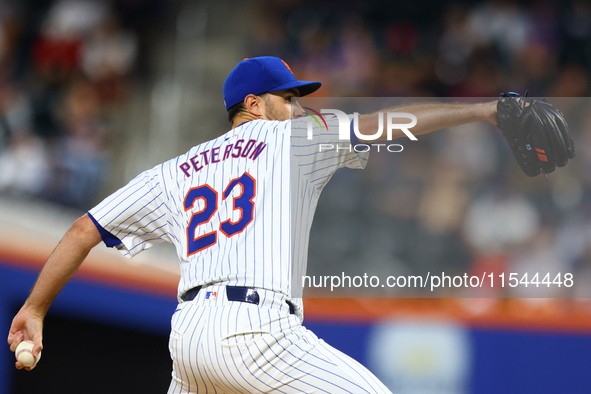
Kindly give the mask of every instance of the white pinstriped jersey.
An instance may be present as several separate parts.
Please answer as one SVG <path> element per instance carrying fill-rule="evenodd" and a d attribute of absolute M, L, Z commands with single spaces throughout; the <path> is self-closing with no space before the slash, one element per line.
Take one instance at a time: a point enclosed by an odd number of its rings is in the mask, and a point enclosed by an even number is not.
<path fill-rule="evenodd" d="M 338 141 L 338 118 L 328 119 L 328 131 L 314 126 L 312 141 L 307 139 L 308 118 L 285 122 L 257 120 L 246 123 L 213 140 L 192 148 L 187 153 L 144 172 L 89 212 L 107 245 L 117 247 L 124 255 L 131 257 L 157 243 L 165 241 L 175 244 L 181 267 L 181 278 L 178 291 L 179 297 L 194 286 L 207 285 L 189 302 L 180 302 L 172 317 L 169 345 L 173 368 L 168 394 L 207 393 L 390 393 L 388 389 L 362 365 L 319 339 L 302 325 L 303 313 L 301 299 L 292 295 L 301 293 L 301 276 L 305 273 L 309 232 L 320 191 L 339 167 L 363 168 L 368 157 L 354 152 L 349 141 Z M 234 302 L 222 296 L 228 286 L 257 287 L 260 303 Z M 320 151 L 319 143 L 332 144 L 340 148 Z M 295 315 L 286 301 L 291 300 L 296 306 Z"/>
<path fill-rule="evenodd" d="M 308 119 L 289 121 L 250 121 L 217 138 L 194 147 L 184 154 L 144 172 L 88 212 L 103 230 L 103 238 L 109 246 L 115 246 L 129 258 L 156 244 L 165 241 L 174 244 L 179 258 L 181 273 L 178 295 L 196 286 L 217 283 L 266 289 L 292 296 L 292 291 L 301 296 L 301 289 L 292 289 L 293 284 L 298 287 L 306 266 L 309 232 L 317 202 L 322 188 L 339 167 L 363 168 L 368 157 L 348 149 L 318 151 L 319 143 L 337 142 L 351 147 L 348 141 L 338 141 L 338 122 L 336 118 L 328 118 L 328 132 L 314 125 L 314 140 L 307 140 Z M 114 235 L 119 241 L 107 240 Z M 301 301 L 295 301 L 301 308 Z"/>

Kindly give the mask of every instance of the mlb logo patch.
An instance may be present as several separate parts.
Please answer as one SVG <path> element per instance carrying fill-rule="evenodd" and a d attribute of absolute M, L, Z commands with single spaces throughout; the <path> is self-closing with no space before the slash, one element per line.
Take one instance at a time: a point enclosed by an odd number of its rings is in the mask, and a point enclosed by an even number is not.
<path fill-rule="evenodd" d="M 207 291 L 206 294 L 205 298 L 208 300 L 215 300 L 217 296 L 217 292 L 215 291 Z"/>

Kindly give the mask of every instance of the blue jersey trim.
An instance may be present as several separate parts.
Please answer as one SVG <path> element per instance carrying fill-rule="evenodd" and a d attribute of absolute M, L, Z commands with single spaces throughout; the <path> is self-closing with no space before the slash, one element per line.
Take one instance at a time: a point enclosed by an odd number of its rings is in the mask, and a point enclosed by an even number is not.
<path fill-rule="evenodd" d="M 107 247 L 112 247 L 122 244 L 121 240 L 104 229 L 89 212 L 87 214 L 97 228 L 100 234 L 103 241 Z"/>

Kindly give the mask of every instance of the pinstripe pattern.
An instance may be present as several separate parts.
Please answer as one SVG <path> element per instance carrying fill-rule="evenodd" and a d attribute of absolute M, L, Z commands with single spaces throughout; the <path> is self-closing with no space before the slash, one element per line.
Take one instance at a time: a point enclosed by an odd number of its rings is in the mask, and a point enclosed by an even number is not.
<path fill-rule="evenodd" d="M 169 393 L 255 393 L 266 392 L 289 393 L 383 393 L 388 391 L 372 374 L 355 361 L 328 345 L 302 326 L 301 276 L 305 274 L 310 226 L 321 190 L 336 170 L 341 167 L 364 168 L 367 157 L 347 150 L 320 152 L 317 144 L 332 142 L 338 137 L 337 119 L 328 119 L 329 130 L 314 130 L 314 140 L 301 137 L 308 131 L 306 121 L 250 121 L 217 138 L 192 148 L 187 153 L 144 172 L 89 212 L 104 229 L 121 241 L 117 248 L 129 258 L 160 242 L 175 244 L 181 269 L 178 297 L 193 287 L 204 286 L 193 301 L 180 303 L 172 318 L 170 351 L 173 362 L 173 375 Z M 226 301 L 225 285 L 253 287 L 259 289 L 260 305 Z M 232 234 L 220 231 L 222 222 L 241 223 L 246 211 L 236 207 L 236 200 L 243 204 L 250 192 L 254 206 L 252 221 Z M 247 173 L 255 188 L 248 193 L 242 186 L 234 187 L 224 199 L 224 193 L 229 183 Z M 288 298 L 296 305 L 296 315 L 289 314 Z M 208 234 L 215 234 L 215 243 L 198 238 Z"/>
<path fill-rule="evenodd" d="M 327 117 L 328 130 L 321 129 L 313 123 L 313 140 L 308 140 L 308 118 L 302 118 L 292 121 L 291 130 L 292 147 L 291 152 L 291 197 L 292 207 L 291 214 L 294 221 L 292 228 L 294 241 L 292 249 L 292 279 L 290 295 L 301 303 L 301 299 L 303 291 L 302 278 L 306 272 L 309 236 L 315 210 L 322 190 L 337 169 L 344 167 L 355 168 L 364 168 L 368 159 L 368 153 L 355 153 L 348 141 L 339 141 L 338 119 L 334 117 Z M 319 150 L 320 144 L 326 144 L 339 145 L 339 150 Z"/>
<path fill-rule="evenodd" d="M 366 368 L 349 357 L 328 345 L 300 324 L 298 317 L 289 314 L 288 305 L 280 300 L 285 296 L 275 292 L 267 292 L 267 302 L 258 306 L 250 304 L 228 301 L 223 297 L 207 300 L 203 290 L 195 300 L 180 304 L 179 309 L 173 316 L 170 349 L 174 364 L 173 378 L 168 393 L 290 393 L 390 393 Z M 215 285 L 207 288 L 218 293 L 223 293 L 223 286 Z M 269 298 L 275 298 L 273 305 Z"/>

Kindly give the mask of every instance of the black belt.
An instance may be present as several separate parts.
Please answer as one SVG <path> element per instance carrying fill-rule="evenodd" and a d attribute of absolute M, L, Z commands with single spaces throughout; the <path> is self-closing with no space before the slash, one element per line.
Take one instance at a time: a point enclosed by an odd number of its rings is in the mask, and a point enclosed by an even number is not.
<path fill-rule="evenodd" d="M 251 288 L 247 287 L 231 286 L 226 286 L 226 296 L 229 301 L 245 302 L 253 304 L 258 305 L 260 301 L 259 295 L 256 289 Z M 201 290 L 202 286 L 198 286 L 191 289 L 184 293 L 181 297 L 182 301 L 185 302 L 193 300 Z M 295 314 L 295 306 L 290 300 L 285 300 L 289 307 L 290 314 Z"/>

